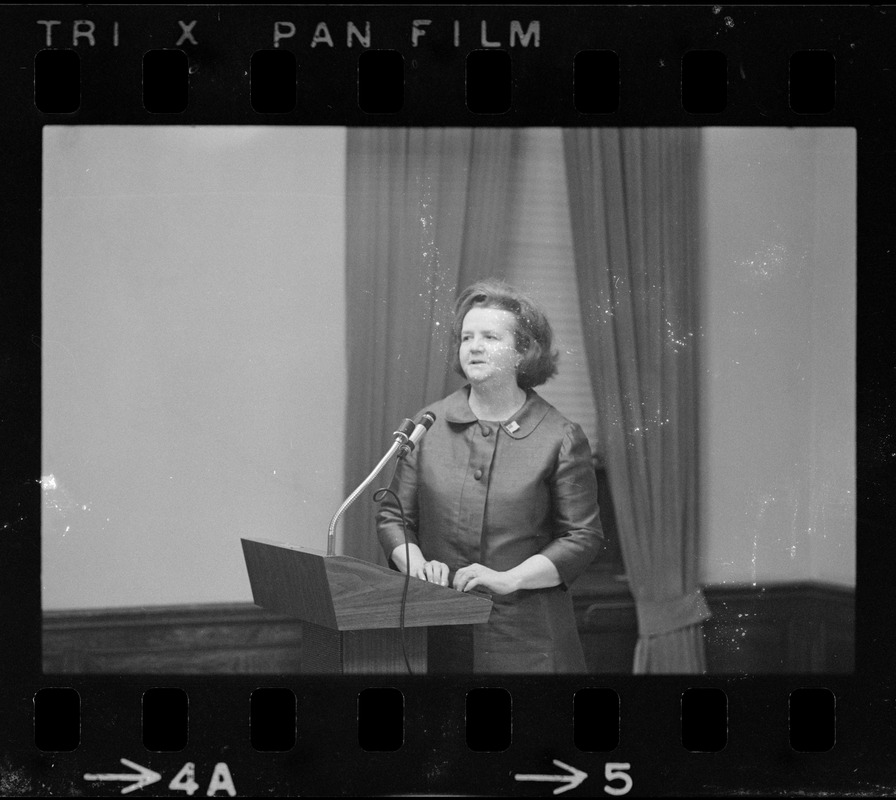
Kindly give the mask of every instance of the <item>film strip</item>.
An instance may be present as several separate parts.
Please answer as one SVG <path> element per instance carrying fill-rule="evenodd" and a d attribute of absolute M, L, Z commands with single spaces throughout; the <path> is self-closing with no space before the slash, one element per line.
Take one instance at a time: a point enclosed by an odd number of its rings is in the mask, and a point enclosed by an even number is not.
<path fill-rule="evenodd" d="M 0 790 L 7 795 L 291 796 L 308 795 L 680 796 L 840 794 L 882 797 L 894 792 L 891 539 L 892 465 L 890 303 L 894 166 L 894 12 L 886 7 L 186 6 L 162 7 L 7 7 L 1 12 L 7 37 L 0 56 L 5 152 L 4 189 L 5 447 L 2 558 L 5 581 Z M 106 229 L 65 226 L 69 209 L 80 226 L 94 213 L 72 153 L 87 139 L 100 155 L 91 165 L 126 163 L 140 152 L 139 136 L 120 154 L 97 131 L 159 131 L 169 126 L 192 130 L 255 129 L 680 129 L 854 131 L 856 198 L 855 482 L 853 534 L 832 551 L 818 544 L 804 570 L 767 564 L 759 605 L 738 607 L 721 588 L 704 632 L 725 655 L 693 674 L 634 674 L 613 664 L 585 675 L 304 674 L 279 655 L 298 652 L 295 628 L 278 616 L 267 629 L 235 606 L 249 586 L 210 590 L 219 574 L 199 560 L 153 589 L 139 560 L 149 553 L 124 533 L 64 538 L 77 514 L 91 514 L 91 497 L 63 497 L 50 456 L 54 434 L 88 413 L 76 391 L 67 401 L 47 394 L 47 368 L 70 376 L 58 386 L 82 388 L 93 380 L 76 343 L 56 340 L 63 368 L 49 356 L 48 320 L 67 315 L 90 343 L 91 286 L 75 298 L 64 287 L 66 253 L 99 260 L 115 236 Z M 167 240 L 145 224 L 177 226 L 178 206 L 150 169 L 139 178 L 158 202 L 158 218 L 138 216 L 125 193 L 109 201 L 135 250 Z M 825 213 L 853 196 L 816 169 L 812 177 L 828 202 L 815 218 L 814 236 L 831 224 Z M 96 561 L 124 575 L 111 602 L 78 587 L 96 580 Z M 186 161 L 176 162 L 185 170 L 182 197 L 221 210 Z M 196 244 L 166 281 L 202 268 L 202 228 L 176 241 Z M 587 646 L 633 652 L 633 641 L 604 626 Z M 244 570 L 239 538 L 253 527 L 246 519 L 218 538 Z M 119 312 L 139 327 L 140 296 L 157 285 L 149 275 Z M 153 403 L 183 403 L 141 383 L 134 420 Z M 588 613 L 634 617 L 634 601 L 611 598 Z M 817 319 L 853 303 L 830 300 L 807 306 Z M 819 588 L 832 573 L 836 586 L 833 618 Z M 220 169 L 232 164 L 231 140 L 220 139 Z M 774 642 L 785 656 L 772 664 L 758 651 Z M 842 560 L 855 557 L 856 580 L 843 580 Z M 223 353 L 240 353 L 237 335 L 219 344 Z M 214 481 L 214 472 L 197 463 L 198 482 Z M 247 178 L 247 194 L 258 194 L 263 178 Z M 139 382 L 123 360 L 112 371 Z M 234 645 L 227 637 L 235 627 L 249 632 Z M 261 260 L 277 255 L 274 243 L 255 254 Z M 88 469 L 85 459 L 67 464 L 69 472 Z M 106 453 L 129 449 L 119 437 Z"/>

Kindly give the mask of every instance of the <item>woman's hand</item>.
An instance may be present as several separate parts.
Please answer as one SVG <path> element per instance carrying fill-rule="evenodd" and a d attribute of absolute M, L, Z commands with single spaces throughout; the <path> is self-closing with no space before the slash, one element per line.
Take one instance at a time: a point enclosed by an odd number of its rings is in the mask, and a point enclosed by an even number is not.
<path fill-rule="evenodd" d="M 414 577 L 443 586 L 448 586 L 448 582 L 449 568 L 445 563 L 433 560 L 434 561 L 425 561 L 419 565 Z"/>
<path fill-rule="evenodd" d="M 448 586 L 448 579 L 449 569 L 447 565 L 438 561 L 427 561 L 417 544 L 409 543 L 406 549 L 403 544 L 396 547 L 389 557 L 402 573 L 410 572 L 410 576 L 444 586 Z M 410 555 L 410 565 L 408 570 L 406 554 Z"/>
<path fill-rule="evenodd" d="M 494 594 L 503 595 L 522 589 L 529 590 L 552 587 L 561 584 L 561 579 L 559 573 L 552 561 L 542 554 L 535 554 L 517 566 L 507 571 L 497 571 L 475 563 L 459 569 L 455 575 L 454 587 L 461 591 L 468 591 L 479 586 L 483 586 Z"/>
<path fill-rule="evenodd" d="M 504 572 L 491 569 L 475 562 L 474 564 L 463 567 L 456 572 L 453 585 L 457 590 L 466 592 L 480 586 L 498 595 L 504 595 L 516 591 L 519 587 L 514 575 L 509 571 Z"/>

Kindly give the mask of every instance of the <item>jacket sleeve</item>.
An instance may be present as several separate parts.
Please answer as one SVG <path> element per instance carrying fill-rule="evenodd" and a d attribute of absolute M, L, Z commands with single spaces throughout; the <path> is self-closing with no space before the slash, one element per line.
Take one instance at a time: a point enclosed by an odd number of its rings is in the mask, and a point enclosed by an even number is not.
<path fill-rule="evenodd" d="M 417 449 L 398 462 L 395 473 L 389 488 L 398 496 L 407 522 L 408 542 L 419 545 L 417 537 L 418 523 L 417 480 Z M 387 558 L 398 545 L 403 544 L 405 540 L 401 514 L 398 503 L 392 494 L 386 493 L 381 503 L 376 517 L 378 538 Z"/>
<path fill-rule="evenodd" d="M 563 584 L 568 586 L 581 574 L 594 559 L 599 551 L 603 540 L 603 533 L 598 510 L 596 476 L 587 439 L 579 425 L 569 422 L 566 427 L 551 485 L 551 496 L 553 509 L 554 539 L 540 552 L 554 563 Z"/>

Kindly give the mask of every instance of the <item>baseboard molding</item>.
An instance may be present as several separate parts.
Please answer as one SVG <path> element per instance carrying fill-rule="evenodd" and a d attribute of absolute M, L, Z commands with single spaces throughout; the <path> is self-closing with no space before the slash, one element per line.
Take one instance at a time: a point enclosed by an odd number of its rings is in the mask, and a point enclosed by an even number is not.
<path fill-rule="evenodd" d="M 299 672 L 302 656 L 302 630 L 298 622 L 263 611 L 250 603 L 45 612 L 43 623 L 43 667 L 46 674 L 292 674 Z M 713 617 L 704 626 L 708 674 L 848 673 L 854 670 L 854 590 L 814 582 L 765 585 L 719 585 L 704 588 Z M 589 671 L 596 674 L 630 674 L 637 635 L 637 620 L 633 600 L 625 582 L 599 580 L 578 582 L 574 587 L 575 606 Z"/>

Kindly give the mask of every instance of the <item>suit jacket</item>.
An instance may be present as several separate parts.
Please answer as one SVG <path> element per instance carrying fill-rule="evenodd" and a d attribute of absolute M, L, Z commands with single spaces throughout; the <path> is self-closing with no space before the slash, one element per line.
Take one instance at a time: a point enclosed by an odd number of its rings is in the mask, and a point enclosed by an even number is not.
<path fill-rule="evenodd" d="M 447 626 L 430 631 L 430 672 L 585 672 L 585 665 L 568 587 L 598 553 L 602 536 L 597 504 L 597 486 L 589 445 L 581 427 L 565 418 L 533 390 L 528 390 L 525 404 L 513 418 L 503 423 L 479 421 L 470 409 L 469 385 L 427 408 L 436 414 L 436 421 L 412 454 L 399 464 L 391 487 L 400 498 L 407 519 L 409 540 L 418 545 L 426 558 L 447 563 L 451 582 L 457 569 L 475 561 L 498 571 L 511 569 L 538 552 L 554 562 L 562 582 L 560 586 L 493 596 L 494 606 L 488 622 L 477 626 Z M 405 540 L 397 505 L 388 494 L 377 515 L 378 535 L 387 556 Z"/>

